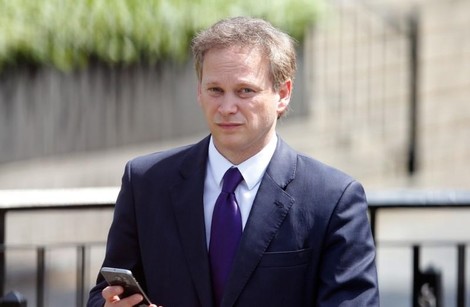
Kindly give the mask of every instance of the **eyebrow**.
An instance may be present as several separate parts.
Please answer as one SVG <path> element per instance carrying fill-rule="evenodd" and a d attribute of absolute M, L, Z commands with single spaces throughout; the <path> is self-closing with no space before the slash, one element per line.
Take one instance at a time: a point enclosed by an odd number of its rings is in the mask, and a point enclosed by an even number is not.
<path fill-rule="evenodd" d="M 237 87 L 248 87 L 257 88 L 261 88 L 261 86 L 253 82 L 247 81 L 248 80 L 243 80 L 234 84 Z M 203 83 L 206 86 L 223 86 L 219 81 L 215 80 L 214 81 L 210 81 Z"/>

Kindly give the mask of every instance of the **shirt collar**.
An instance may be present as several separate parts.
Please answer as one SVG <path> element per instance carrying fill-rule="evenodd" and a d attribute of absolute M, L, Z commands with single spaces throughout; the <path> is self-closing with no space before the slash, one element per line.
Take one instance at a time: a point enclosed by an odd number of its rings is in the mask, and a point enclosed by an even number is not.
<path fill-rule="evenodd" d="M 249 190 L 253 189 L 261 180 L 274 153 L 277 143 L 277 135 L 275 134 L 263 149 L 255 155 L 238 165 L 234 165 L 218 152 L 213 142 L 212 135 L 210 140 L 208 154 L 208 164 L 214 177 L 214 181 L 221 186 L 223 177 L 226 171 L 233 166 L 237 167 L 243 176 L 245 182 Z"/>

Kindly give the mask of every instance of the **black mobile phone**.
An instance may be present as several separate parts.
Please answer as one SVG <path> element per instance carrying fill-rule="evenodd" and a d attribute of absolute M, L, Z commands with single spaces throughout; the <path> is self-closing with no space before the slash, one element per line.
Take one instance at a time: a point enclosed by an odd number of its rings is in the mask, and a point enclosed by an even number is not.
<path fill-rule="evenodd" d="M 130 270 L 118 268 L 102 267 L 101 269 L 101 273 L 109 285 L 113 286 L 117 285 L 123 287 L 124 291 L 120 296 L 120 298 L 124 298 L 132 295 L 138 293 L 142 295 L 144 299 L 140 303 L 134 306 L 142 307 L 149 306 L 151 303 L 149 299 L 142 289 Z"/>

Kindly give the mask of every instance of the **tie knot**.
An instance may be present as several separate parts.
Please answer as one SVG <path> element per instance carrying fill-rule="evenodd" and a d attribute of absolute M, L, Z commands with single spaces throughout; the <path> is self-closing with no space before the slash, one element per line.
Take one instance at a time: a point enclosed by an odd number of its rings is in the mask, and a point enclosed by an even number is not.
<path fill-rule="evenodd" d="M 238 169 L 238 168 L 233 167 L 229 169 L 228 169 L 224 175 L 223 180 L 223 184 L 222 191 L 228 193 L 233 193 L 238 185 L 243 179 L 243 177 Z"/>

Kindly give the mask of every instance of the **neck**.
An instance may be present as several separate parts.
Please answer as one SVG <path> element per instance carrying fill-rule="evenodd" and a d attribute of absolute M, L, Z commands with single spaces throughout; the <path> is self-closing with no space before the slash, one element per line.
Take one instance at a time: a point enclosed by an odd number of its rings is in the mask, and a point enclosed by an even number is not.
<path fill-rule="evenodd" d="M 260 142 L 258 146 L 254 146 L 247 148 L 240 149 L 240 148 L 233 149 L 229 148 L 225 148 L 218 145 L 214 139 L 214 145 L 217 150 L 220 154 L 234 165 L 238 165 L 249 159 L 257 154 L 263 150 L 267 146 L 274 136 L 273 134 L 271 137 L 267 138 L 265 142 Z"/>

